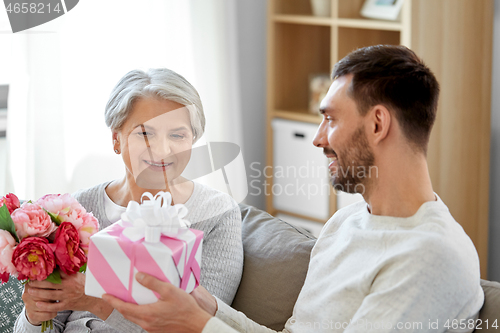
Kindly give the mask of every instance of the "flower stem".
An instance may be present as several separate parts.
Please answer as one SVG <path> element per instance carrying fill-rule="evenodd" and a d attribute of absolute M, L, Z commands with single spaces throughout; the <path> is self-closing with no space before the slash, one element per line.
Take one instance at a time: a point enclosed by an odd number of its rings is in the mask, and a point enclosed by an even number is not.
<path fill-rule="evenodd" d="M 53 330 L 53 320 L 51 319 L 52 320 L 42 322 L 41 331 L 43 333 L 50 328 L 50 330 Z"/>

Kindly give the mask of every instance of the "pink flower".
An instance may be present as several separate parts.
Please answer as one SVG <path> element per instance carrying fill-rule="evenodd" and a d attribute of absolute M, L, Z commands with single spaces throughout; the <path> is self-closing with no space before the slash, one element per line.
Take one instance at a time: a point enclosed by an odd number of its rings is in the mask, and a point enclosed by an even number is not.
<path fill-rule="evenodd" d="M 8 231 L 4 230 L 0 230 L 0 273 L 5 273 L 16 276 L 17 272 L 14 265 L 12 264 L 12 260 L 14 249 L 16 245 L 16 242 L 13 237 Z"/>
<path fill-rule="evenodd" d="M 11 215 L 13 221 L 15 225 L 17 235 L 21 239 L 30 236 L 48 237 L 51 233 L 55 231 L 57 227 L 51 220 L 50 216 L 39 205 L 25 202 L 20 208 L 15 210 Z"/>
<path fill-rule="evenodd" d="M 42 197 L 35 202 L 39 204 L 48 211 L 53 214 L 62 222 L 70 222 L 75 226 L 79 233 L 81 245 L 80 245 L 86 254 L 88 253 L 89 240 L 90 236 L 97 232 L 99 228 L 98 221 L 92 214 L 87 212 L 81 204 L 69 194 L 65 194 L 61 195 L 57 194 L 50 194 Z"/>
<path fill-rule="evenodd" d="M 20 202 L 16 195 L 12 193 L 8 193 L 4 198 L 3 196 L 0 200 L 0 207 L 4 205 L 5 204 L 6 205 L 8 209 L 10 214 L 16 209 L 19 208 L 20 204 Z"/>
<path fill-rule="evenodd" d="M 80 240 L 80 246 L 87 255 L 90 241 L 90 237 L 98 231 L 99 227 L 97 219 L 90 213 L 88 213 L 83 216 L 83 221 L 82 226 L 78 229 Z"/>
<path fill-rule="evenodd" d="M 76 229 L 70 222 L 63 222 L 58 228 L 54 242 L 51 247 L 54 251 L 56 262 L 60 269 L 68 275 L 73 274 L 78 272 L 80 268 L 87 260 L 83 251 L 80 247 L 80 243 L 78 231 Z"/>
<path fill-rule="evenodd" d="M 70 194 L 67 193 L 62 195 L 58 194 L 49 194 L 42 197 L 35 202 L 38 204 L 49 212 L 57 217 L 60 222 L 70 222 L 78 229 L 82 226 L 83 222 L 83 216 L 87 213 L 85 209 L 77 200 L 73 198 Z"/>
<path fill-rule="evenodd" d="M 42 281 L 46 279 L 53 271 L 56 265 L 54 254 L 49 244 L 47 239 L 36 237 L 28 237 L 23 239 L 19 245 L 15 248 L 12 261 L 16 269 L 19 273 L 18 278 L 20 280 L 28 279 Z"/>

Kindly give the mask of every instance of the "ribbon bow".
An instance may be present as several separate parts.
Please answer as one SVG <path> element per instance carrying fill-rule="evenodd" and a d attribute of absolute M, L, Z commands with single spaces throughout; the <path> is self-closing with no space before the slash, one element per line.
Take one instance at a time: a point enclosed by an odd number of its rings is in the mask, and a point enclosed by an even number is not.
<path fill-rule="evenodd" d="M 132 241 L 135 242 L 143 238 L 150 243 L 158 243 L 162 234 L 166 235 L 177 233 L 179 228 L 190 228 L 190 223 L 183 218 L 187 216 L 188 210 L 183 204 L 176 204 L 172 206 L 172 195 L 168 192 L 159 191 L 153 198 L 152 193 L 146 192 L 141 196 L 141 204 L 134 201 L 130 201 L 127 207 L 126 212 L 121 214 L 121 220 L 131 223 L 134 226 L 123 230 L 123 235 Z M 145 197 L 150 200 L 144 200 Z"/>

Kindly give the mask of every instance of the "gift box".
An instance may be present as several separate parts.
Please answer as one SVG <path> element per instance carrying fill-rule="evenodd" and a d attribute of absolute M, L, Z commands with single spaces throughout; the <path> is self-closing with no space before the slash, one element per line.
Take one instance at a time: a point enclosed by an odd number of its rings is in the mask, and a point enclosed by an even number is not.
<path fill-rule="evenodd" d="M 136 273 L 140 271 L 151 275 L 159 279 L 173 284 L 189 293 L 199 285 L 203 231 L 186 228 L 190 224 L 182 218 L 187 214 L 187 209 L 182 205 L 170 206 L 171 198 L 168 193 L 161 192 L 154 197 L 140 205 L 136 202 L 130 202 L 121 220 L 93 235 L 90 240 L 86 277 L 85 294 L 100 298 L 105 292 L 128 302 L 138 304 L 147 304 L 156 302 L 160 298 L 158 294 L 140 285 L 135 278 Z"/>

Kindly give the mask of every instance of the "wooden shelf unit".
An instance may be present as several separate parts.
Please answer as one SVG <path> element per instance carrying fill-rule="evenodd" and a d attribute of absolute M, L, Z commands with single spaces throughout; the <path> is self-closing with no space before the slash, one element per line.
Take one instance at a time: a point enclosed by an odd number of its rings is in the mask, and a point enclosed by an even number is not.
<path fill-rule="evenodd" d="M 482 277 L 487 278 L 490 122 L 493 7 L 493 0 L 472 1 L 468 0 L 405 0 L 399 20 L 387 21 L 366 19 L 359 15 L 364 0 L 331 0 L 331 15 L 327 17 L 313 17 L 309 0 L 268 0 L 268 18 L 267 165 L 273 165 L 272 137 L 271 120 L 279 118 L 311 123 L 320 123 L 321 116 L 308 113 L 309 79 L 311 74 L 330 73 L 335 63 L 356 48 L 379 44 L 400 44 L 412 48 L 435 73 L 441 86 L 441 93 L 437 119 L 431 137 L 428 154 L 429 167 L 434 189 L 448 206 L 451 212 L 474 242 L 480 256 Z M 266 198 L 267 210 L 272 214 L 278 212 L 273 208 L 272 195 Z M 330 214 L 336 211 L 336 199 L 332 192 L 330 199 Z"/>

